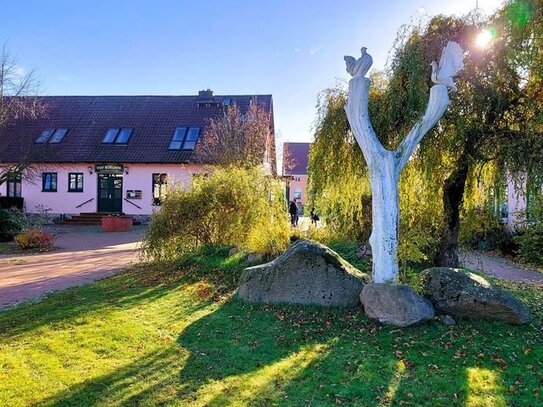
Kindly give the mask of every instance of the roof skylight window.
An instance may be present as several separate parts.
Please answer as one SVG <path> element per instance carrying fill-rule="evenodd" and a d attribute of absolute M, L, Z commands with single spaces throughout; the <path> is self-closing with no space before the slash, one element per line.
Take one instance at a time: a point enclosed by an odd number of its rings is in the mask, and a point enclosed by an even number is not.
<path fill-rule="evenodd" d="M 49 140 L 49 143 L 60 143 L 63 139 L 68 131 L 68 129 L 56 129 L 55 131 Z"/>
<path fill-rule="evenodd" d="M 175 129 L 175 130 L 171 141 L 169 145 L 169 150 L 194 150 L 196 142 L 200 133 L 200 127 L 192 127 L 187 129 L 186 127 L 179 127 Z"/>
<path fill-rule="evenodd" d="M 35 142 L 41 144 L 49 143 L 53 144 L 57 144 L 61 142 L 69 130 L 65 128 L 60 128 L 58 129 L 47 129 L 42 132 Z"/>
<path fill-rule="evenodd" d="M 124 128 L 120 130 L 115 141 L 115 143 L 127 143 L 132 133 L 132 129 L 128 128 Z"/>
<path fill-rule="evenodd" d="M 102 143 L 107 144 L 127 144 L 131 136 L 133 129 L 131 128 L 116 128 L 114 129 L 109 129 L 104 136 Z"/>
<path fill-rule="evenodd" d="M 186 132 L 187 128 L 185 127 L 180 127 L 175 129 L 174 134 L 170 143 L 169 148 L 171 150 L 180 150 L 182 146 L 183 142 Z"/>
<path fill-rule="evenodd" d="M 200 130 L 200 128 L 197 128 L 193 127 L 195 128 L 190 128 L 185 138 L 182 149 L 185 150 L 194 150 L 196 142 L 198 138 Z"/>

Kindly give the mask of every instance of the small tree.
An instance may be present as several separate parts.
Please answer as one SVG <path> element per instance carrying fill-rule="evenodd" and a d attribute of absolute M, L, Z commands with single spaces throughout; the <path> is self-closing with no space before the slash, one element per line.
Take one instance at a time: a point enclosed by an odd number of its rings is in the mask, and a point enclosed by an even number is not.
<path fill-rule="evenodd" d="M 0 135 L 2 134 L 7 125 L 17 120 L 26 119 L 34 119 L 42 115 L 45 110 L 45 105 L 37 96 L 40 88 L 40 84 L 32 71 L 28 73 L 23 72 L 17 62 L 17 60 L 7 49 L 4 44 L 0 52 Z M 4 183 L 12 174 L 21 174 L 24 170 L 28 176 L 32 174 L 32 160 L 29 154 L 28 156 L 17 162 L 11 162 L 0 159 L 0 185 Z M 8 145 L 2 145 L 0 149 L 5 149 Z M 16 142 L 20 140 L 12 140 Z"/>
<path fill-rule="evenodd" d="M 253 99 L 250 103 L 247 111 L 244 115 L 237 105 L 233 104 L 225 108 L 224 115 L 216 119 L 211 119 L 205 129 L 200 142 L 196 148 L 196 154 L 202 161 L 225 165 L 235 165 L 249 168 L 269 163 L 271 170 L 275 174 L 275 164 L 273 160 L 274 155 L 273 132 L 271 117 L 271 113 L 267 111 Z"/>

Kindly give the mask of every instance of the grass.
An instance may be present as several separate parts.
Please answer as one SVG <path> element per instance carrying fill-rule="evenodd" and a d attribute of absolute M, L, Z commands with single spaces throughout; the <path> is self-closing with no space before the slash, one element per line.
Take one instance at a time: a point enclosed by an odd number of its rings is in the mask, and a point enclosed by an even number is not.
<path fill-rule="evenodd" d="M 16 243 L 12 242 L 0 242 L 0 254 L 9 254 L 20 253 L 22 252 L 19 248 Z"/>
<path fill-rule="evenodd" d="M 28 304 L 0 313 L 0 406 L 143 406 L 168 405 L 180 406 L 247 405 L 317 406 L 338 405 L 361 406 L 541 406 L 543 376 L 542 311 L 543 289 L 521 284 L 508 284 L 504 287 L 514 292 L 531 308 L 535 320 L 528 326 L 511 326 L 496 322 L 459 321 L 455 326 L 447 327 L 437 321 L 416 328 L 404 329 L 382 326 L 366 318 L 361 309 L 324 309 L 313 307 L 248 305 L 237 300 L 233 293 L 239 273 L 246 265 L 239 255 L 229 257 L 223 252 L 209 250 L 174 263 L 139 265 L 130 271 L 105 280 L 51 295 L 38 304 Z M 338 249 L 347 253 L 350 249 L 344 245 Z"/>

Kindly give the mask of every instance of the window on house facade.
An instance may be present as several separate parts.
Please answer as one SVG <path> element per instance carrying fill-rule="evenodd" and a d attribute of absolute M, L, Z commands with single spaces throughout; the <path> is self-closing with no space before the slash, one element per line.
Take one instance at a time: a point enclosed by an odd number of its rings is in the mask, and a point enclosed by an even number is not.
<path fill-rule="evenodd" d="M 113 129 L 108 129 L 106 133 L 103 138 L 102 143 L 105 144 L 127 144 L 134 129 L 130 128 L 115 128 Z"/>
<path fill-rule="evenodd" d="M 175 130 L 171 141 L 169 145 L 169 150 L 194 150 L 196 142 L 199 136 L 200 132 L 200 128 L 196 127 L 192 127 L 188 128 L 184 127 L 179 127 L 175 129 Z"/>
<path fill-rule="evenodd" d="M 503 220 L 507 220 L 509 216 L 508 200 L 507 189 L 507 185 L 505 180 L 499 180 L 495 182 L 495 183 L 491 191 L 493 209 L 496 214 L 499 218 Z"/>
<path fill-rule="evenodd" d="M 7 196 L 10 197 L 21 197 L 22 195 L 22 187 L 21 176 L 17 174 L 10 174 L 12 175 L 8 175 L 6 183 L 7 183 Z"/>
<path fill-rule="evenodd" d="M 296 187 L 295 189 L 294 187 L 294 193 L 293 198 L 296 199 L 301 199 L 302 197 L 302 192 L 300 187 Z"/>
<path fill-rule="evenodd" d="M 42 174 L 42 192 L 57 192 L 57 173 L 49 172 L 47 172 Z"/>
<path fill-rule="evenodd" d="M 69 173 L 68 176 L 68 192 L 83 192 L 83 173 Z"/>
<path fill-rule="evenodd" d="M 163 173 L 153 173 L 152 178 L 153 186 L 152 184 L 153 196 L 153 204 L 156 205 L 161 205 L 161 204 L 167 193 L 167 188 L 168 178 L 167 174 Z"/>
<path fill-rule="evenodd" d="M 68 129 L 64 128 L 60 128 L 56 129 L 50 129 L 44 130 L 36 140 L 36 143 L 41 144 L 49 143 L 53 144 L 57 144 L 61 142 L 64 138 L 68 131 Z"/>

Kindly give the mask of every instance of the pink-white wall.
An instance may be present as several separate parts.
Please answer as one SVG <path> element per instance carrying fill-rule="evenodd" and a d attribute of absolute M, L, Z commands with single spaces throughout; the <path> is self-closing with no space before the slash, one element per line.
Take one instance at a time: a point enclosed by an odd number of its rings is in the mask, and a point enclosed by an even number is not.
<path fill-rule="evenodd" d="M 307 200 L 307 183 L 308 175 L 289 175 L 294 178 L 290 181 L 290 190 L 289 201 L 294 200 L 296 188 L 300 188 L 301 193 L 301 197 L 298 201 L 305 205 Z"/>
<path fill-rule="evenodd" d="M 65 165 L 49 165 L 42 172 L 57 172 L 57 192 L 43 192 L 40 170 L 34 180 L 23 180 L 22 191 L 26 212 L 33 213 L 37 211 L 36 207 L 40 205 L 51 210 L 52 214 L 78 214 L 82 212 L 97 212 L 97 185 L 98 175 L 94 170 L 95 164 L 78 164 Z M 205 172 L 203 166 L 191 164 L 124 164 L 125 171 L 122 175 L 123 179 L 123 192 L 122 211 L 127 214 L 134 215 L 148 215 L 153 213 L 157 208 L 153 206 L 152 173 L 168 173 L 168 184 L 189 186 L 192 175 Z M 71 172 L 83 173 L 83 192 L 68 192 L 68 175 Z M 142 199 L 129 199 L 142 209 L 132 205 L 124 200 L 127 190 L 142 190 Z M 7 185 L 5 182 L 0 188 L 0 195 L 7 195 Z M 93 198 L 94 199 L 77 209 L 77 206 Z M 92 175 L 89 170 L 89 166 L 93 168 Z"/>
<path fill-rule="evenodd" d="M 524 220 L 527 203 L 526 194 L 525 192 L 527 187 L 526 176 L 520 178 L 515 181 L 509 175 L 507 178 L 507 194 L 508 212 L 507 227 L 511 230 L 513 230 L 518 222 Z"/>

